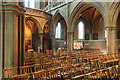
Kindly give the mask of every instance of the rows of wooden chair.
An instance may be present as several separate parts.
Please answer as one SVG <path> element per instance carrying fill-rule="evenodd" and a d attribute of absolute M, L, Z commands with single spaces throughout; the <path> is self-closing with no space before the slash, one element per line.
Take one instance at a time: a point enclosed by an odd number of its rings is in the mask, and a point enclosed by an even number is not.
<path fill-rule="evenodd" d="M 76 51 L 69 51 L 65 50 L 67 51 L 59 50 L 61 51 L 57 50 L 46 50 L 46 54 L 34 52 L 33 53 L 31 52 L 26 52 L 24 55 L 24 65 L 30 65 L 35 64 L 39 64 L 39 61 L 44 58 L 49 57 L 53 57 L 53 55 L 56 56 L 61 56 L 68 55 L 73 54 L 71 55 L 78 53 L 84 54 L 85 53 L 92 53 L 92 54 L 96 53 L 100 53 L 99 49 L 98 51 L 94 50 L 90 51 L 92 50 L 88 51 L 90 50 L 86 51 L 88 50 Z"/>
<path fill-rule="evenodd" d="M 72 79 L 89 78 L 96 79 L 101 78 L 99 79 L 117 78 L 117 80 L 119 76 L 118 69 L 118 65 L 119 59 L 118 54 L 105 54 L 105 56 L 102 52 L 98 51 L 92 51 L 94 52 L 86 51 L 81 52 L 83 53 L 72 51 L 74 52 L 68 52 L 69 54 L 65 53 L 67 52 L 62 52 L 65 54 L 59 55 L 55 55 L 51 54 L 49 55 L 37 54 L 37 53 L 35 54 L 39 56 L 34 57 L 36 60 L 36 58 L 38 59 L 38 63 L 37 63 L 30 65 L 25 66 L 21 66 L 18 68 L 5 69 L 3 70 L 4 76 L 4 78 L 11 78 L 15 79 L 22 78 L 27 79 L 25 78 L 40 79 L 57 79 L 55 80 L 62 79 Z M 18 75 L 17 73 L 19 72 L 14 72 L 18 70 L 19 68 L 20 72 Z"/>

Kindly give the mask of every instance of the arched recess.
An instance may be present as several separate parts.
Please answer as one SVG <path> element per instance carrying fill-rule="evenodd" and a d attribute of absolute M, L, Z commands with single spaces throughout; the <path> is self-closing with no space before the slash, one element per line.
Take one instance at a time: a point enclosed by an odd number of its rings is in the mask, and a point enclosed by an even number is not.
<path fill-rule="evenodd" d="M 67 37 L 67 25 L 65 20 L 59 12 L 60 11 L 57 11 L 54 16 L 53 21 L 54 22 L 53 25 L 54 23 L 53 28 L 54 35 L 56 35 L 56 28 L 59 22 L 61 25 L 61 38 L 59 39 L 55 38 L 56 45 L 55 46 L 56 49 L 61 48 L 66 48 L 67 47 L 66 43 Z"/>
<path fill-rule="evenodd" d="M 113 17 L 112 15 L 113 19 L 112 17 L 114 24 L 116 24 L 115 27 L 117 27 L 116 32 L 117 33 L 116 36 L 116 43 L 115 41 L 116 45 L 115 43 L 115 49 L 118 54 L 119 57 L 120 55 L 119 51 L 120 53 L 120 2 L 117 2 L 115 5 L 115 7 L 113 7 Z M 118 69 L 120 74 L 120 67 Z M 119 60 L 120 62 L 120 57 Z M 119 64 L 120 66 L 120 63 Z"/>
<path fill-rule="evenodd" d="M 65 20 L 58 11 L 57 11 L 55 15 L 54 16 L 54 23 L 53 27 L 54 33 L 55 35 L 55 30 L 58 22 L 61 22 L 62 24 L 62 29 L 65 29 L 63 31 L 64 35 L 62 36 L 65 36 L 61 39 L 66 40 L 66 36 L 67 38 L 66 33 L 67 29 L 67 25 Z"/>
<path fill-rule="evenodd" d="M 39 40 L 40 42 L 39 38 L 40 40 L 39 33 L 39 32 L 43 31 L 42 30 L 37 20 L 31 17 L 26 17 L 25 24 L 25 48 L 26 50 L 30 49 L 34 49 L 32 50 L 37 51 L 38 49 L 39 44 L 40 46 L 40 43 Z"/>
<path fill-rule="evenodd" d="M 54 19 L 56 19 L 57 18 L 59 14 L 63 17 L 66 23 L 67 23 L 67 17 L 63 11 L 59 10 L 57 10 L 54 15 Z"/>
<path fill-rule="evenodd" d="M 85 30 L 88 29 L 90 30 L 87 32 L 85 31 L 84 35 L 84 39 L 80 40 L 71 39 L 71 42 L 83 42 L 85 47 L 83 48 L 92 49 L 99 49 L 103 51 L 105 51 L 106 47 L 106 44 L 104 39 L 105 39 L 105 16 L 104 18 L 105 14 L 104 14 L 105 12 L 104 7 L 99 3 L 98 2 L 92 3 L 90 3 L 80 2 L 73 11 L 70 16 L 69 19 L 70 20 L 68 24 L 68 28 L 67 30 L 68 32 L 72 32 L 74 33 L 74 37 L 76 36 L 75 33 L 76 32 L 75 29 L 77 27 L 76 25 L 81 18 L 82 18 L 82 21 L 83 19 L 85 26 L 86 24 Z M 88 34 L 89 38 L 88 39 L 86 38 Z M 75 46 L 70 47 L 72 48 Z M 73 45 L 73 43 L 70 44 Z"/>
<path fill-rule="evenodd" d="M 101 14 L 103 18 L 104 22 L 105 25 L 105 10 L 103 6 L 98 2 L 91 3 L 93 2 L 88 3 L 84 2 L 82 2 L 78 3 L 78 4 L 75 8 L 70 15 L 69 19 L 70 21 L 69 20 L 69 25 L 72 25 L 68 27 L 67 30 L 68 31 L 74 32 L 74 26 L 76 23 L 76 19 L 79 19 L 80 15 L 80 14 L 83 10 L 83 9 L 88 7 L 89 6 L 96 8 Z"/>
<path fill-rule="evenodd" d="M 32 20 L 36 25 L 38 27 L 38 31 L 41 32 L 42 32 L 43 29 L 42 28 L 40 25 L 40 24 L 35 18 L 31 17 L 26 17 L 25 20 Z"/>
<path fill-rule="evenodd" d="M 114 11 L 116 11 L 116 12 L 114 12 L 114 15 L 113 18 L 115 21 L 114 21 L 114 24 L 116 28 L 116 36 L 115 36 L 116 37 L 116 40 L 115 40 L 115 49 L 116 49 L 116 51 L 120 52 L 120 4 L 119 5 L 117 4 L 116 6 L 118 7 L 114 8 Z M 116 10 L 115 9 L 116 9 Z"/>
<path fill-rule="evenodd" d="M 46 50 L 51 50 L 52 49 L 52 45 L 51 32 L 51 25 L 50 27 L 51 21 L 47 21 L 44 25 L 43 32 L 44 35 L 41 36 L 43 37 L 42 40 L 43 38 L 42 42 L 43 46 L 42 44 L 43 50 L 43 52 L 46 53 Z"/>
<path fill-rule="evenodd" d="M 120 3 L 118 2 L 113 2 L 110 7 L 112 14 L 112 24 L 110 24 L 115 26 L 113 27 L 117 27 L 117 21 L 120 10 Z"/>
<path fill-rule="evenodd" d="M 87 34 L 91 34 L 92 36 L 92 34 L 99 35 L 99 38 L 97 39 L 103 39 L 104 41 L 104 36 L 105 38 L 104 33 L 105 32 L 104 29 L 105 29 L 104 26 L 104 21 L 102 16 L 100 12 L 95 8 L 91 6 L 88 6 L 82 10 L 81 11 L 79 14 L 80 15 L 76 18 L 75 23 L 73 29 L 73 31 L 71 29 L 71 32 L 75 32 L 74 30 L 76 26 L 76 25 L 78 22 L 76 21 L 79 21 L 81 19 L 87 23 L 84 24 L 88 27 L 85 27 L 85 31 L 86 29 L 90 31 L 88 33 L 84 32 Z"/>
<path fill-rule="evenodd" d="M 78 19 L 75 25 L 77 27 L 74 27 L 74 40 L 78 40 L 78 26 L 79 22 L 82 22 L 84 26 L 84 36 L 85 36 L 86 33 L 89 34 L 91 30 L 88 20 L 86 20 L 82 17 L 79 19 Z M 85 38 L 86 37 L 84 37 L 84 38 Z"/>
<path fill-rule="evenodd" d="M 115 51 L 118 52 L 120 51 L 120 25 L 119 27 L 120 23 L 120 3 L 118 2 L 113 2 L 112 4 L 111 2 L 110 10 L 111 8 L 112 16 L 111 15 L 112 20 L 111 27 L 114 27 L 115 31 L 115 45 L 114 48 L 115 46 Z"/>

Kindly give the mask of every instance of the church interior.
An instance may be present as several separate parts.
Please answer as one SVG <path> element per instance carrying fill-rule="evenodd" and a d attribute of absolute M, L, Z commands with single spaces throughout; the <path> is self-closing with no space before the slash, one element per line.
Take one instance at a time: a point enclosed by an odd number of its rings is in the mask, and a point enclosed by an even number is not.
<path fill-rule="evenodd" d="M 0 4 L 0 62 L 0 79 L 20 80 L 24 80 L 28 79 L 33 80 L 80 80 L 84 79 L 91 80 L 120 80 L 120 2 L 101 2 L 95 1 L 93 2 L 89 0 L 85 2 L 81 0 L 75 1 L 77 0 L 61 0 L 63 1 L 55 0 L 23 0 L 21 1 L 17 0 L 13 2 L 11 0 L 10 2 L 3 0 Z"/>

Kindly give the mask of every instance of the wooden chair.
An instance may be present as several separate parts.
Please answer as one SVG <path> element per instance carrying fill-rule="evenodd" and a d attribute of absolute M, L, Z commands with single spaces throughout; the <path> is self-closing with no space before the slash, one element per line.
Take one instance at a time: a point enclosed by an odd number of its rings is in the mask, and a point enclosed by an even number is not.
<path fill-rule="evenodd" d="M 71 60 L 71 57 L 70 56 L 66 56 L 66 60 Z"/>
<path fill-rule="evenodd" d="M 55 56 L 53 59 L 52 57 L 52 62 L 55 63 L 57 59 Z"/>
<path fill-rule="evenodd" d="M 63 67 L 63 72 L 62 70 L 63 74 L 63 78 L 66 79 L 71 79 L 72 75 L 73 77 L 72 70 L 72 66 L 67 66 L 69 67 Z"/>
<path fill-rule="evenodd" d="M 92 80 L 96 79 L 95 80 L 99 78 L 97 75 L 97 72 L 95 71 L 93 72 L 92 72 L 85 74 L 87 80 L 88 79 L 94 79 Z"/>
<path fill-rule="evenodd" d="M 43 69 L 46 70 L 51 70 L 49 69 L 53 68 L 53 66 L 51 62 L 49 63 L 44 63 L 43 65 Z"/>
<path fill-rule="evenodd" d="M 105 54 L 104 57 L 105 62 L 106 61 L 110 60 L 109 55 L 110 54 Z"/>
<path fill-rule="evenodd" d="M 61 77 L 62 68 L 54 68 L 50 70 L 49 73 L 50 80 L 56 79 L 60 79 Z"/>
<path fill-rule="evenodd" d="M 44 63 L 44 59 L 43 58 L 39 58 L 39 62 L 41 63 L 38 64 L 43 64 Z"/>
<path fill-rule="evenodd" d="M 54 68 L 59 67 L 61 67 L 61 61 L 58 61 L 52 64 L 55 66 L 53 66 Z"/>
<path fill-rule="evenodd" d="M 76 64 L 73 66 L 73 70 L 74 76 L 83 75 L 82 70 L 82 64 Z"/>
<path fill-rule="evenodd" d="M 40 64 L 40 60 L 38 59 L 33 59 L 35 60 L 35 64 Z"/>
<path fill-rule="evenodd" d="M 26 57 L 24 61 L 24 64 L 25 66 L 34 64 L 34 59 L 30 57 Z"/>
<path fill-rule="evenodd" d="M 36 79 L 39 80 L 47 80 L 47 71 L 45 70 L 40 70 L 42 71 L 34 72 L 33 75 L 33 79 L 36 80 Z"/>
<path fill-rule="evenodd" d="M 49 59 L 45 58 L 44 57 L 43 63 L 47 63 L 47 60 Z"/>
<path fill-rule="evenodd" d="M 118 70 L 118 65 L 112 67 L 113 73 L 115 78 L 117 78 L 119 73 Z"/>
<path fill-rule="evenodd" d="M 13 76 L 13 80 L 27 80 L 28 79 L 29 80 L 30 78 L 30 73 L 25 74 L 17 75 Z"/>
<path fill-rule="evenodd" d="M 93 61 L 92 59 L 90 63 L 89 63 L 91 67 L 92 72 L 93 71 L 98 71 L 96 70 L 100 69 L 100 68 L 99 64 L 100 66 L 99 59 L 94 59 Z"/>
<path fill-rule="evenodd" d="M 71 60 L 65 60 L 63 63 L 63 67 L 70 66 L 71 64 Z"/>
<path fill-rule="evenodd" d="M 14 77 L 12 76 L 18 75 L 18 68 L 16 67 L 13 68 L 3 69 L 4 79 L 12 79 Z"/>
<path fill-rule="evenodd" d="M 105 61 L 105 56 L 104 55 L 100 55 L 100 61 L 103 62 Z"/>
<path fill-rule="evenodd" d="M 79 58 L 78 61 L 79 64 L 82 64 L 82 58 Z"/>
<path fill-rule="evenodd" d="M 116 74 L 114 70 L 114 67 L 110 67 L 109 69 L 109 73 L 108 74 L 110 79 L 114 79 L 116 76 Z"/>
<path fill-rule="evenodd" d="M 34 51 L 33 56 L 34 59 L 38 59 L 39 58 L 39 54 L 35 52 Z"/>
<path fill-rule="evenodd" d="M 100 75 L 99 73 L 101 79 L 103 79 L 101 80 L 107 79 L 107 73 L 108 69 L 102 69 L 98 71 L 100 71 Z"/>
<path fill-rule="evenodd" d="M 101 56 L 100 54 L 98 59 L 99 59 L 98 65 L 99 63 L 99 69 L 104 69 L 105 67 L 106 66 L 102 63 L 105 61 L 103 53 Z"/>
<path fill-rule="evenodd" d="M 84 72 L 82 73 L 85 74 L 90 73 L 91 72 L 91 68 L 89 63 L 84 63 L 82 66 Z"/>
<path fill-rule="evenodd" d="M 119 54 L 118 53 L 114 53 L 115 58 L 118 59 L 119 59 Z"/>
<path fill-rule="evenodd" d="M 31 69 L 30 71 L 30 66 L 20 66 L 20 74 L 23 74 L 30 73 Z"/>
<path fill-rule="evenodd" d="M 77 62 L 77 59 L 72 59 L 71 65 L 72 64 L 74 64 L 72 65 L 77 64 L 78 60 Z"/>
<path fill-rule="evenodd" d="M 109 54 L 110 61 L 111 60 L 116 59 L 114 55 L 115 54 Z"/>
<path fill-rule="evenodd" d="M 50 50 L 49 54 L 52 55 L 53 55 L 53 50 Z"/>
<path fill-rule="evenodd" d="M 41 64 L 35 64 L 34 66 L 33 64 L 34 70 L 35 72 L 43 70 L 43 65 Z"/>

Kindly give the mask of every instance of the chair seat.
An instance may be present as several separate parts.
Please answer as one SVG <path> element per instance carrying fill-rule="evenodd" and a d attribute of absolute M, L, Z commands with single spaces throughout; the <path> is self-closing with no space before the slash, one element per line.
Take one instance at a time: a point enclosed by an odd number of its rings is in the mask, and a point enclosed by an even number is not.
<path fill-rule="evenodd" d="M 77 76 L 71 78 L 73 79 L 77 79 L 85 77 L 85 75 L 79 75 Z"/>

